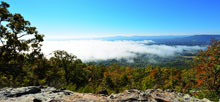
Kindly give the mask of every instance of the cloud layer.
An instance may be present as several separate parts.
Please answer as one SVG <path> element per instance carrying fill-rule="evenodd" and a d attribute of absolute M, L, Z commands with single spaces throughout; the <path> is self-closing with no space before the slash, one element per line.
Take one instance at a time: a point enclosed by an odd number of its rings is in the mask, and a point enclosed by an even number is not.
<path fill-rule="evenodd" d="M 71 41 L 45 41 L 43 44 L 42 51 L 47 55 L 56 50 L 64 50 L 75 55 L 84 61 L 95 61 L 102 60 L 115 59 L 119 59 L 123 58 L 128 59 L 137 57 L 136 53 L 141 54 L 150 54 L 157 55 L 162 57 L 166 57 L 173 56 L 177 53 L 181 53 L 185 50 L 198 50 L 203 49 L 203 47 L 197 46 L 176 46 L 160 45 L 156 45 L 152 43 L 154 42 L 150 40 L 140 41 L 112 41 L 92 40 L 73 40 Z"/>

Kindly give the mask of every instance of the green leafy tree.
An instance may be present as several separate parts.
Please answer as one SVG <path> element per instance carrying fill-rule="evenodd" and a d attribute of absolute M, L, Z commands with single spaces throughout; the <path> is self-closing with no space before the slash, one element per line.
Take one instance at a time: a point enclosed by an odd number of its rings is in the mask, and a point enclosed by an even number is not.
<path fill-rule="evenodd" d="M 35 27 L 31 26 L 30 22 L 24 19 L 21 15 L 17 13 L 13 14 L 9 12 L 8 8 L 11 6 L 5 2 L 1 2 L 0 7 L 0 71 L 7 75 L 12 75 L 13 77 L 14 78 L 22 74 L 22 68 L 26 60 L 34 60 L 41 55 L 40 53 L 41 49 L 40 47 L 42 46 L 41 43 L 43 40 L 43 35 L 38 33 L 38 32 Z"/>
<path fill-rule="evenodd" d="M 57 50 L 58 51 L 54 51 L 53 55 L 55 55 L 50 59 L 56 63 L 54 63 L 55 65 L 56 66 L 63 69 L 64 71 L 64 75 L 66 82 L 67 86 L 69 84 L 70 78 L 70 72 L 71 68 L 70 67 L 72 63 L 76 60 L 76 56 L 75 56 L 71 54 L 69 54 L 65 51 Z"/>
<path fill-rule="evenodd" d="M 106 77 L 105 75 L 104 81 L 104 85 L 108 87 L 106 88 L 113 89 L 114 89 L 115 86 L 111 78 L 109 78 L 111 77 L 107 75 Z"/>
<path fill-rule="evenodd" d="M 79 59 L 74 55 L 70 54 L 65 51 L 57 50 L 58 51 L 54 51 L 53 56 L 50 60 L 52 61 L 54 65 L 52 66 L 56 67 L 60 68 L 59 69 L 64 71 L 64 76 L 66 84 L 66 85 L 70 84 L 70 81 L 76 83 L 81 84 L 81 81 L 84 80 L 85 76 L 86 76 L 84 72 L 86 72 L 82 69 L 86 67 L 85 64 L 84 65 L 80 59 Z"/>

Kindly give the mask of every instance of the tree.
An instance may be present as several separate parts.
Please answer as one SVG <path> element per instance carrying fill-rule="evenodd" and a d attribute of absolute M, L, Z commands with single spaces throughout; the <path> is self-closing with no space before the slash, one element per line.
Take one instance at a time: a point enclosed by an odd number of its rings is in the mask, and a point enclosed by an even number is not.
<path fill-rule="evenodd" d="M 216 92 L 219 96 L 220 94 L 220 40 L 212 40 L 212 42 L 210 46 L 208 46 L 207 50 L 203 51 L 200 51 L 200 52 L 195 61 L 195 68 L 197 71 L 197 73 L 196 77 L 198 78 L 197 83 L 198 81 L 197 86 L 203 86 L 203 88 L 207 88 L 208 90 Z"/>
<path fill-rule="evenodd" d="M 13 14 L 9 12 L 8 8 L 11 6 L 5 2 L 1 2 L 0 7 L 0 71 L 6 74 L 11 74 L 15 77 L 19 75 L 22 70 L 22 66 L 24 65 L 25 60 L 33 60 L 41 55 L 40 53 L 41 49 L 40 47 L 42 46 L 41 43 L 43 40 L 43 35 L 38 33 L 38 32 L 35 27 L 31 26 L 30 22 L 24 19 L 21 15 L 17 13 Z"/>
<path fill-rule="evenodd" d="M 189 93 L 191 89 L 195 86 L 196 82 L 196 75 L 195 77 L 196 73 L 195 69 L 191 68 L 189 69 L 187 69 L 181 70 L 181 86 L 183 89 L 183 91 Z"/>
<path fill-rule="evenodd" d="M 82 75 L 84 74 L 82 68 L 85 68 L 85 63 L 84 65 L 80 59 L 79 59 L 74 55 L 70 54 L 65 51 L 61 50 L 56 50 L 58 51 L 54 51 L 53 56 L 50 60 L 53 62 L 54 66 L 54 67 L 58 67 L 59 69 L 64 70 L 64 75 L 66 83 L 67 86 L 70 82 L 71 81 L 73 81 L 77 83 L 78 81 L 78 84 L 82 84 L 80 82 L 81 78 L 79 77 L 83 77 Z"/>

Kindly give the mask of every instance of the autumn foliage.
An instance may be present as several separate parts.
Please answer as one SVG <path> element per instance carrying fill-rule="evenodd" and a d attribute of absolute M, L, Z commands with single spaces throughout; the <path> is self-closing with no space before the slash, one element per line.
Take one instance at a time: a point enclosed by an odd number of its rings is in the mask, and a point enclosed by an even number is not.
<path fill-rule="evenodd" d="M 208 46 L 207 50 L 201 51 L 195 60 L 195 68 L 197 73 L 196 76 L 198 78 L 197 83 L 197 87 L 201 87 L 205 88 L 209 90 L 215 91 L 219 96 L 220 94 L 220 40 L 212 40 L 212 42 L 210 46 Z"/>

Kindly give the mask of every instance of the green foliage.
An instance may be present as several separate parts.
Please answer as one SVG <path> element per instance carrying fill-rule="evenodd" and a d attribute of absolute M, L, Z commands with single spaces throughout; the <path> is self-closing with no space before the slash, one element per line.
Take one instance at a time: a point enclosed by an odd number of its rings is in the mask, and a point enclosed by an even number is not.
<path fill-rule="evenodd" d="M 111 78 L 109 77 L 111 76 L 106 76 L 104 80 L 104 84 L 107 88 L 112 89 L 113 89 L 115 85 L 114 84 Z"/>
<path fill-rule="evenodd" d="M 217 102 L 220 98 L 220 96 L 218 95 L 219 94 L 214 91 L 206 90 L 203 91 L 199 93 L 201 94 L 198 94 L 198 98 L 204 98 L 204 97 L 214 101 Z"/>
<path fill-rule="evenodd" d="M 9 79 L 8 81 L 14 81 L 12 82 L 6 83 L 11 84 L 8 86 L 13 86 L 22 85 L 20 82 L 15 80 L 22 80 L 18 78 L 21 78 L 26 74 L 23 69 L 25 65 L 27 61 L 28 63 L 37 59 L 43 54 L 40 53 L 41 49 L 41 43 L 43 40 L 43 35 L 38 33 L 38 32 L 35 27 L 31 26 L 29 21 L 26 21 L 21 15 L 17 13 L 13 14 L 8 11 L 9 6 L 10 5 L 5 2 L 1 2 L 0 7 L 0 71 L 3 75 Z M 28 78 L 26 81 L 25 79 L 25 83 L 29 83 Z"/>
<path fill-rule="evenodd" d="M 65 51 L 61 51 L 57 50 L 59 51 L 54 51 L 53 55 L 54 56 L 49 59 L 51 60 L 54 67 L 58 67 L 55 69 L 59 69 L 62 70 L 63 68 L 64 73 L 63 73 L 65 78 L 66 84 L 67 85 L 68 85 L 71 79 L 70 75 L 71 73 L 75 68 L 75 66 L 73 64 L 76 59 L 76 56 L 69 54 Z"/>
<path fill-rule="evenodd" d="M 76 91 L 76 84 L 72 85 L 74 84 L 70 84 L 65 86 L 64 87 L 69 90 Z"/>
<path fill-rule="evenodd" d="M 143 88 L 144 90 L 149 89 L 154 87 L 155 85 L 156 80 L 152 77 L 150 76 L 146 76 L 148 77 L 144 77 L 142 83 L 143 84 Z"/>

